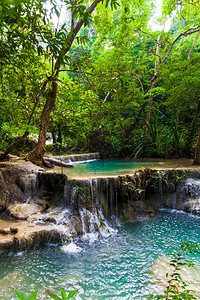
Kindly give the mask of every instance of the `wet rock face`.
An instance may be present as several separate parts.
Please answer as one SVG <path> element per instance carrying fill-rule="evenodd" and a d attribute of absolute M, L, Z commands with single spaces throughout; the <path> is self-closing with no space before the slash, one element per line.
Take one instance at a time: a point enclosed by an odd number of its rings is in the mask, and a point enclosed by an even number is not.
<path fill-rule="evenodd" d="M 187 212 L 194 214 L 200 214 L 200 179 L 188 178 L 186 179 L 181 181 L 178 186 L 177 188 L 176 195 L 176 201 L 181 209 Z"/>
<path fill-rule="evenodd" d="M 34 193 L 35 189 L 35 185 L 37 177 L 37 168 L 31 164 L 27 164 L 7 163 L 0 163 L 0 209 L 4 209 L 8 207 L 9 204 L 16 202 L 21 202 L 27 199 L 28 196 L 32 197 Z"/>
<path fill-rule="evenodd" d="M 147 169 L 138 171 L 132 175 L 120 176 L 111 178 L 97 178 L 80 180 L 76 179 L 70 180 L 63 174 L 58 174 L 48 171 L 40 170 L 31 164 L 4 163 L 0 163 L 0 210 L 7 210 L 8 214 L 17 222 L 12 226 L 8 226 L 0 227 L 0 248 L 8 249 L 13 247 L 15 249 L 31 247 L 35 244 L 43 243 L 47 241 L 62 240 L 63 236 L 71 235 L 75 236 L 86 233 L 100 230 L 101 222 L 109 221 L 114 225 L 116 221 L 116 217 L 123 222 L 131 222 L 135 220 L 152 216 L 157 209 L 162 208 L 170 208 L 183 209 L 189 212 L 196 213 L 200 213 L 200 206 L 199 202 L 200 194 L 200 180 L 190 178 L 186 179 L 184 171 L 178 170 L 159 171 Z M 17 220 L 27 220 L 22 222 L 18 225 Z M 200 174 L 192 174 L 196 177 Z"/>
<path fill-rule="evenodd" d="M 68 234 L 67 227 L 64 232 L 62 228 L 57 227 L 52 223 L 46 223 L 36 224 L 43 211 L 49 207 L 50 205 L 46 199 L 41 199 L 38 195 L 38 168 L 31 164 L 23 162 L 24 163 L 0 163 L 0 210 L 6 210 L 12 218 L 11 221 L 7 220 L 8 215 L 5 220 L 0 220 L 0 249 L 7 250 L 17 250 L 24 249 L 47 242 L 60 241 Z M 20 222 L 17 220 L 25 220 L 27 221 Z"/>

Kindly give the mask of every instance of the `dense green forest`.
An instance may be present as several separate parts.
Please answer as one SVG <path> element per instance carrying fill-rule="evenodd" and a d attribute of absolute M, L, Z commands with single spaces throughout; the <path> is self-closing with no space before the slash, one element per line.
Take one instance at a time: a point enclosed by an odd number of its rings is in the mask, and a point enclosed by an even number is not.
<path fill-rule="evenodd" d="M 161 9 L 160 2 L 149 0 L 96 0 L 92 1 L 80 0 L 0 0 L 0 100 L 1 104 L 0 117 L 0 147 L 2 160 L 10 153 L 29 152 L 26 159 L 41 164 L 43 158 L 47 133 L 52 133 L 53 143 L 47 150 L 76 151 L 98 151 L 105 157 L 121 157 L 125 158 L 146 157 L 195 157 L 194 162 L 200 163 L 200 136 L 198 139 L 200 106 L 200 0 L 163 0 Z M 40 135 L 36 146 L 31 152 L 31 141 L 36 135 Z"/>

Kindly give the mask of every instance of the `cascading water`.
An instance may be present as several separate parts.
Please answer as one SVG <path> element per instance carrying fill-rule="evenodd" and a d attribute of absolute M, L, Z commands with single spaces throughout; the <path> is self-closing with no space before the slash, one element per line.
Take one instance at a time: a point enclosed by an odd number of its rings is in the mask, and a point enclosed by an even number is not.
<path fill-rule="evenodd" d="M 84 179 L 67 179 L 64 175 L 60 174 L 54 183 L 54 199 L 60 198 L 60 204 L 63 208 L 70 207 L 69 223 L 74 224 L 73 234 L 77 235 L 95 232 L 100 229 L 100 212 L 103 216 L 102 220 L 107 220 L 114 224 L 118 223 L 117 218 L 123 221 L 130 221 L 136 219 L 140 219 L 150 215 L 157 209 L 162 208 L 170 208 L 188 211 L 195 214 L 199 213 L 200 184 L 200 180 L 190 178 L 186 180 L 182 180 L 178 183 L 173 183 L 171 175 L 157 170 L 152 177 L 151 173 L 139 172 L 133 175 L 117 177 Z M 151 181 L 153 187 L 158 194 L 158 202 L 152 201 L 152 196 L 148 201 L 148 190 L 145 191 Z M 45 176 L 47 176 L 46 181 L 47 185 L 43 186 L 43 190 L 48 190 L 49 183 L 52 187 L 52 180 L 49 179 L 55 175 L 43 174 L 41 180 L 45 184 Z M 157 189 L 155 184 L 156 176 L 157 178 Z M 57 195 L 59 192 L 59 198 Z"/>
<path fill-rule="evenodd" d="M 199 241 L 200 237 L 200 219 L 197 217 L 192 217 L 188 214 L 175 212 L 166 212 L 162 211 L 157 213 L 153 218 L 143 221 L 138 221 L 131 224 L 125 224 L 118 228 L 118 232 L 108 237 L 97 239 L 95 234 L 81 236 L 68 244 L 61 246 L 61 252 L 56 253 L 57 247 L 55 244 L 48 247 L 34 249 L 27 252 L 22 252 L 16 253 L 13 257 L 9 255 L 0 256 L 0 265 L 1 269 L 0 284 L 0 299 L 14 299 L 14 289 L 18 290 L 27 295 L 34 290 L 38 290 L 38 295 L 39 299 L 43 300 L 47 299 L 46 289 L 50 290 L 59 295 L 60 287 L 70 290 L 79 289 L 75 299 L 112 299 L 116 300 L 121 299 L 142 299 L 146 300 L 151 293 L 163 293 L 164 285 L 164 276 L 167 272 L 168 263 L 166 263 L 168 254 L 175 247 L 179 247 L 182 241 L 195 243 Z M 200 266 L 200 257 L 196 255 L 192 261 L 196 264 L 195 268 L 190 268 L 190 275 L 188 270 L 184 269 L 184 273 L 193 281 L 197 290 L 200 284 L 199 270 Z"/>
<path fill-rule="evenodd" d="M 50 195 L 53 195 L 48 200 L 50 206 L 47 211 L 40 215 L 39 221 L 43 220 L 46 222 L 67 226 L 74 236 L 78 235 L 100 231 L 103 223 L 104 230 L 109 226 L 105 219 L 111 219 L 112 215 L 116 215 L 116 209 L 118 205 L 116 202 L 117 188 L 117 180 L 112 178 L 108 179 L 104 178 L 81 180 L 74 179 L 72 180 L 68 180 L 65 175 L 60 174 L 59 176 L 54 174 L 40 174 L 39 180 L 40 182 L 40 189 L 39 194 L 41 198 L 46 198 Z M 112 225 L 114 222 L 112 218 Z M 117 223 L 117 218 L 115 220 Z"/>
<path fill-rule="evenodd" d="M 100 231 L 102 224 L 106 227 L 109 222 L 113 225 L 118 223 L 118 219 L 122 222 L 128 222 L 146 218 L 153 215 L 157 209 L 164 208 L 172 208 L 180 210 L 185 210 L 198 215 L 200 211 L 199 206 L 200 183 L 198 179 L 189 179 L 175 180 L 184 176 L 184 172 L 175 170 L 164 171 L 147 169 L 138 171 L 131 175 L 126 175 L 111 177 L 100 177 L 80 179 L 74 178 L 69 178 L 64 174 L 41 170 L 38 172 L 27 169 L 27 171 L 21 170 L 21 176 L 17 178 L 17 171 L 15 182 L 14 191 L 21 191 L 14 206 L 7 204 L 8 200 L 4 201 L 8 211 L 15 217 L 26 220 L 27 226 L 38 225 L 42 224 L 49 226 L 54 230 L 56 226 L 58 230 L 62 228 L 61 233 L 67 232 L 67 235 L 78 236 L 78 235 Z M 22 210 L 22 214 L 16 213 L 18 209 Z M 29 241 L 33 239 L 31 234 Z M 20 238 L 23 239 L 23 233 Z M 198 171 L 195 176 L 198 176 Z"/>
<path fill-rule="evenodd" d="M 80 290 L 77 299 L 87 298 L 92 299 L 136 299 L 140 297 L 146 298 L 154 290 L 158 292 L 154 269 L 162 266 L 170 249 L 182 242 L 198 242 L 200 229 L 199 217 L 176 211 L 165 211 L 159 212 L 152 218 L 123 225 L 116 230 L 111 227 L 109 222 L 117 224 L 117 217 L 122 221 L 141 220 L 141 216 L 150 216 L 158 209 L 162 207 L 173 208 L 199 214 L 200 190 L 200 180 L 192 178 L 178 180 L 184 173 L 174 171 L 170 173 L 144 170 L 132 175 L 128 175 L 105 178 L 69 179 L 63 174 L 56 174 L 52 172 L 40 172 L 36 175 L 31 175 L 33 180 L 26 185 L 26 176 L 21 176 L 18 180 L 15 189 L 23 192 L 23 200 L 40 204 L 41 210 L 27 218 L 28 225 L 26 230 L 38 225 L 51 227 L 49 236 L 43 229 L 40 240 L 53 242 L 50 235 L 57 233 L 53 229 L 60 231 L 67 236 L 67 242 L 60 247 L 61 252 L 55 255 L 55 244 L 45 248 L 38 248 L 29 252 L 19 252 L 13 259 L 5 254 L 0 262 L 1 267 L 0 286 L 0 299 L 8 299 L 13 292 L 10 286 L 27 294 L 32 290 L 40 289 L 40 299 L 46 299 L 45 289 L 51 289 L 58 293 L 60 287 Z M 200 259 L 196 257 L 195 262 L 199 271 Z M 23 249 L 35 245 L 27 242 Z M 200 280 L 197 275 L 195 283 L 199 284 Z M 36 241 L 35 237 L 31 236 L 30 240 Z"/>
<path fill-rule="evenodd" d="M 181 182 L 177 190 L 177 198 L 178 196 L 181 201 L 182 199 L 182 210 L 185 211 L 189 212 L 193 214 L 200 214 L 200 179 L 189 178 Z"/>

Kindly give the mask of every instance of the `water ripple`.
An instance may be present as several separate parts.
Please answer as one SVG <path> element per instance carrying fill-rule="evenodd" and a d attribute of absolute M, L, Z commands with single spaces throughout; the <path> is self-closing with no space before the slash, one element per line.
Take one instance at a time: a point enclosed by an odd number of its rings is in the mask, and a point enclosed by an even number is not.
<path fill-rule="evenodd" d="M 152 278 L 150 271 L 159 257 L 166 257 L 173 247 L 180 245 L 182 241 L 192 242 L 196 242 L 200 241 L 200 219 L 191 216 L 187 214 L 180 214 L 175 211 L 171 212 L 161 211 L 152 219 L 121 226 L 116 234 L 103 240 L 97 240 L 92 244 L 87 240 L 78 239 L 75 241 L 76 247 L 80 247 L 83 251 L 76 253 L 62 253 L 56 254 L 56 247 L 52 246 L 21 253 L 12 257 L 4 255 L 0 256 L 0 299 L 15 299 L 13 291 L 14 288 L 28 294 L 35 289 L 39 290 L 40 299 L 45 299 L 45 290 L 48 288 L 57 292 L 61 286 L 69 290 L 77 288 L 79 292 L 76 299 L 110 299 L 140 299 L 144 298 L 151 292 Z M 200 265 L 200 257 L 196 256 L 192 259 Z M 156 291 L 159 291 L 160 286 L 156 286 Z"/>

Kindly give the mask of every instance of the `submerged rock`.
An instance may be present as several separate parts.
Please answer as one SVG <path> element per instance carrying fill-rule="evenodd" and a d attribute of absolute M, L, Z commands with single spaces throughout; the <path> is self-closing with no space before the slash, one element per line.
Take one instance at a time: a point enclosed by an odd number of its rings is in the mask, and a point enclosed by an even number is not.
<path fill-rule="evenodd" d="M 174 268 L 170 263 L 170 258 L 168 257 L 160 257 L 153 266 L 150 272 L 152 284 L 152 293 L 158 294 L 159 293 L 164 294 L 164 292 L 169 283 L 168 281 L 171 279 L 170 274 L 171 276 L 174 272 Z M 200 297 L 200 266 L 194 265 L 196 266 L 184 266 L 180 267 L 178 271 L 177 271 L 180 275 L 183 281 L 187 284 L 186 289 L 188 290 L 192 290 L 194 295 L 199 299 Z M 176 286 L 177 291 L 181 291 L 180 285 L 179 287 L 177 283 L 177 288 Z M 176 285 L 176 280 L 175 283 Z"/>

